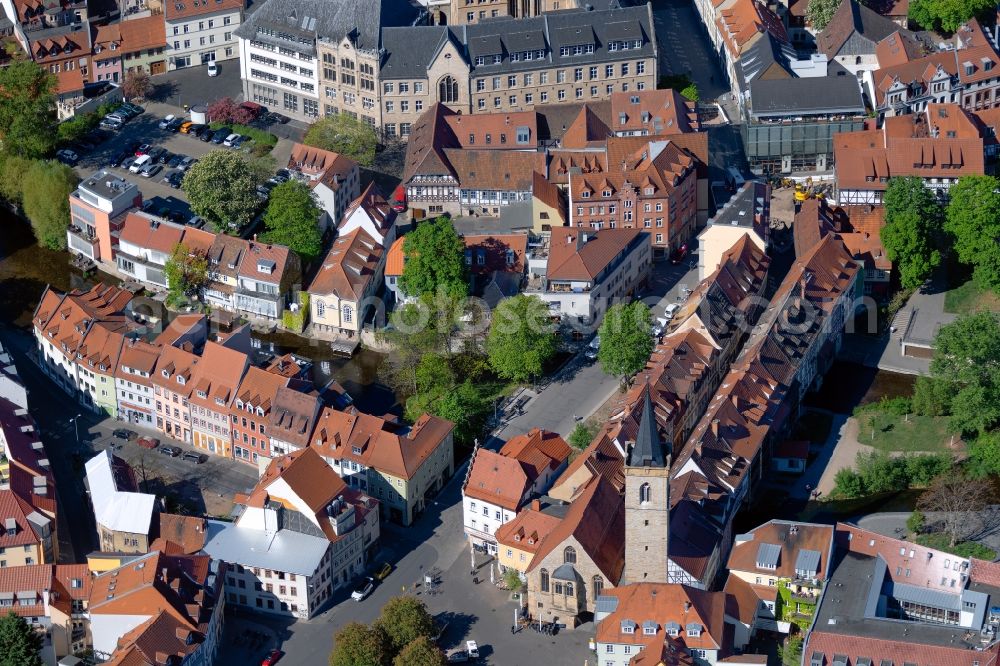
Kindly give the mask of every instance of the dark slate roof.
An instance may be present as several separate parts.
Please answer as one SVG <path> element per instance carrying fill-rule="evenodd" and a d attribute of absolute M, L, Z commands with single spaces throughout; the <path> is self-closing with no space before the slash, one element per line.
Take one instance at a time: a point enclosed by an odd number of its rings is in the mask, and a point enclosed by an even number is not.
<path fill-rule="evenodd" d="M 860 87 L 856 78 L 851 76 L 831 76 L 826 77 L 800 78 L 753 81 L 750 86 L 751 112 L 752 117 L 767 116 L 801 116 L 811 114 L 842 113 L 864 113 L 865 109 L 862 98 Z"/>
<path fill-rule="evenodd" d="M 749 83 L 755 80 L 759 74 L 765 71 L 773 65 L 777 64 L 792 77 L 790 61 L 797 60 L 796 50 L 789 44 L 778 39 L 769 32 L 765 32 L 763 36 L 748 47 L 744 49 L 739 61 L 739 65 L 736 69 L 741 90 L 746 90 Z"/>
<path fill-rule="evenodd" d="M 633 467 L 656 467 L 661 468 L 666 466 L 663 444 L 659 436 L 648 388 L 644 393 L 644 400 L 643 411 L 635 442 L 629 457 L 628 466 Z"/>
<path fill-rule="evenodd" d="M 380 78 L 385 79 L 404 79 L 421 78 L 427 75 L 427 68 L 440 49 L 452 35 L 446 26 L 417 26 L 413 27 L 398 27 L 384 28 L 382 32 L 382 45 L 386 52 L 380 71 Z"/>
<path fill-rule="evenodd" d="M 843 0 L 827 26 L 816 38 L 818 52 L 826 55 L 831 60 L 838 55 L 874 55 L 877 42 L 899 30 L 899 26 L 887 18 L 853 0 Z"/>
<path fill-rule="evenodd" d="M 250 16 L 237 31 L 238 37 L 254 38 L 257 26 L 268 26 L 281 29 L 299 37 L 335 40 L 350 36 L 358 50 L 378 50 L 380 28 L 409 25 L 417 18 L 417 9 L 406 0 L 367 0 L 360 2 L 353 0 L 269 0 Z"/>
<path fill-rule="evenodd" d="M 11 20 L 7 15 L 1 4 L 0 6 L 0 30 L 8 30 L 12 28 L 14 24 Z"/>

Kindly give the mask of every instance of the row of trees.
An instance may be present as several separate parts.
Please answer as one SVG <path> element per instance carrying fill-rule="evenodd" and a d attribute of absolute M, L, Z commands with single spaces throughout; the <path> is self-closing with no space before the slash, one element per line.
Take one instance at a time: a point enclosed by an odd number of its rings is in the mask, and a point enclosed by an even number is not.
<path fill-rule="evenodd" d="M 371 626 L 352 621 L 335 634 L 335 646 L 329 657 L 330 666 L 443 666 L 446 662 L 443 654 L 434 641 L 437 630 L 433 619 L 422 602 L 411 596 L 399 596 L 392 599 L 384 606 L 378 619 Z"/>
<path fill-rule="evenodd" d="M 994 11 L 996 3 L 991 0 L 911 0 L 909 4 L 909 19 L 924 29 L 949 33 L 953 33 L 962 25 L 974 17 L 982 19 L 987 18 Z M 807 18 L 811 26 L 818 31 L 825 29 L 843 0 L 810 0 L 807 9 Z M 859 0 L 861 4 L 871 6 L 883 3 L 878 0 Z"/>
<path fill-rule="evenodd" d="M 962 176 L 950 190 L 948 205 L 942 205 L 919 177 L 890 178 L 884 198 L 886 224 L 880 235 L 888 257 L 895 263 L 903 288 L 917 288 L 926 281 L 949 249 L 953 249 L 960 261 L 973 267 L 976 283 L 985 288 L 1000 289 L 1000 253 L 996 240 L 1000 235 L 1000 183 L 993 175 Z"/>

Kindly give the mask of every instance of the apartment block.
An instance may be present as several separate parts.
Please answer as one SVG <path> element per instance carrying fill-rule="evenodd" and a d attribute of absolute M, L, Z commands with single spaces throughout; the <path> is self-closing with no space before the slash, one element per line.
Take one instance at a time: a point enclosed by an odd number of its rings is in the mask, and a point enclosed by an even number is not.
<path fill-rule="evenodd" d="M 142 204 L 142 194 L 135 184 L 109 172 L 99 171 L 80 182 L 77 189 L 70 195 L 70 224 L 67 231 L 67 245 L 70 252 L 84 256 L 95 262 L 109 262 L 113 260 L 113 248 L 117 243 L 116 232 L 120 232 L 125 218 L 124 212 Z"/>
<path fill-rule="evenodd" d="M 245 5 L 244 0 L 164 0 L 164 21 L 167 46 L 166 50 L 168 71 L 178 69 L 238 58 L 236 31 L 242 23 Z"/>

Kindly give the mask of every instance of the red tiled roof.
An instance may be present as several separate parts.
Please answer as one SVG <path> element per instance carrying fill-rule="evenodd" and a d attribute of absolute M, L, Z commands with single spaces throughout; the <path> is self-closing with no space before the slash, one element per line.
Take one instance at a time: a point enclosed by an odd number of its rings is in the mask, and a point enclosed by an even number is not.
<path fill-rule="evenodd" d="M 816 551 L 821 555 L 817 571 L 817 578 L 824 580 L 828 577 L 834 537 L 834 526 L 806 523 L 799 523 L 780 520 L 771 520 L 741 536 L 733 545 L 727 565 L 728 570 L 774 576 L 791 579 L 795 577 L 797 558 L 802 550 Z M 777 546 L 780 551 L 776 569 L 757 568 L 757 559 L 760 548 L 765 544 Z"/>
<path fill-rule="evenodd" d="M 312 296 L 334 295 L 342 299 L 360 301 L 372 280 L 376 279 L 377 271 L 384 249 L 378 242 L 363 229 L 359 227 L 351 232 L 336 239 L 331 246 L 319 270 L 307 290 Z"/>
<path fill-rule="evenodd" d="M 120 240 L 141 247 L 170 255 L 176 245 L 180 243 L 184 231 L 184 227 L 136 212 L 129 212 L 126 216 L 120 235 Z"/>
<path fill-rule="evenodd" d="M 142 18 L 125 20 L 119 24 L 122 41 L 122 51 L 130 52 L 166 46 L 166 38 L 165 23 L 161 15 L 155 14 Z"/>
<path fill-rule="evenodd" d="M 725 625 L 725 593 L 704 591 L 680 584 L 656 583 L 638 583 L 607 590 L 602 594 L 618 598 L 617 608 L 597 625 L 595 639 L 598 643 L 645 645 L 662 638 L 668 623 L 675 623 L 687 649 L 721 650 L 724 646 L 723 637 Z M 657 624 L 656 634 L 648 635 L 643 631 L 643 622 L 652 622 Z M 633 633 L 623 632 L 623 622 L 631 621 L 637 625 Z M 701 635 L 691 636 L 687 630 L 688 625 L 699 625 Z"/>
<path fill-rule="evenodd" d="M 551 280 L 571 280 L 590 281 L 594 279 L 638 238 L 648 235 L 638 229 L 605 229 L 597 231 L 590 231 L 567 227 L 555 227 L 551 231 L 547 276 Z"/>
<path fill-rule="evenodd" d="M 198 16 L 221 12 L 232 12 L 238 10 L 242 11 L 245 6 L 244 0 L 165 0 L 164 5 L 166 21 L 180 21 Z"/>
<path fill-rule="evenodd" d="M 463 237 L 468 259 L 467 265 L 470 271 L 476 273 L 491 273 L 498 270 L 506 272 L 523 273 L 526 267 L 524 259 L 527 249 L 528 234 L 483 234 L 481 235 L 467 235 Z M 507 251 L 513 251 L 514 263 L 508 263 Z"/>

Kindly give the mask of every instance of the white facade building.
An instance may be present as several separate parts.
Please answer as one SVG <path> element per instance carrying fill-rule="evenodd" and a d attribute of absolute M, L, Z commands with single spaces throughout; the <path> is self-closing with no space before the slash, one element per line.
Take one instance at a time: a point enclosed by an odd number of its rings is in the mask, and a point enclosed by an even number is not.
<path fill-rule="evenodd" d="M 252 26 L 256 31 L 248 38 L 241 36 L 238 40 L 240 63 L 245 98 L 299 120 L 314 121 L 319 115 L 319 64 L 316 57 L 315 41 L 312 36 L 306 36 L 293 28 L 286 32 L 267 25 Z"/>
<path fill-rule="evenodd" d="M 166 0 L 164 4 L 168 63 L 169 70 L 202 65 L 215 61 L 231 60 L 239 57 L 238 46 L 235 31 L 242 23 L 245 0 Z"/>

